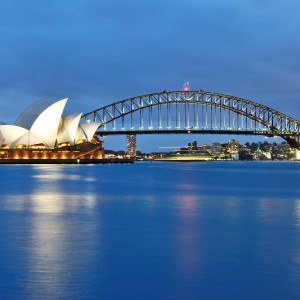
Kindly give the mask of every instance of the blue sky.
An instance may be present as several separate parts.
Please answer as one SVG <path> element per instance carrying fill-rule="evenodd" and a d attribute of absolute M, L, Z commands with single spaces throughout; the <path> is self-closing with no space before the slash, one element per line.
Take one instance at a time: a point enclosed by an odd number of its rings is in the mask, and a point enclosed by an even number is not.
<path fill-rule="evenodd" d="M 276 1 L 268 0 L 156 0 L 149 1 L 139 0 L 120 1 L 112 0 L 43 0 L 39 1 L 1 0 L 0 5 L 0 52 L 1 58 L 0 89 L 0 121 L 14 123 L 19 114 L 28 106 L 37 100 L 46 97 L 69 98 L 68 110 L 75 112 L 88 112 L 117 101 L 131 97 L 165 90 L 180 90 L 184 82 L 189 81 L 191 90 L 203 90 L 223 93 L 255 101 L 280 111 L 300 120 L 300 20 L 299 16 L 300 2 L 295 0 Z M 229 140 L 232 136 L 221 136 L 195 135 L 191 136 L 138 136 L 138 148 L 143 151 L 158 151 L 160 146 L 175 146 L 185 144 L 189 141 L 196 140 L 200 143 Z M 113 138 L 107 137 L 104 144 L 105 148 L 125 149 L 125 137 Z M 253 137 L 240 137 L 237 139 L 255 141 Z"/>

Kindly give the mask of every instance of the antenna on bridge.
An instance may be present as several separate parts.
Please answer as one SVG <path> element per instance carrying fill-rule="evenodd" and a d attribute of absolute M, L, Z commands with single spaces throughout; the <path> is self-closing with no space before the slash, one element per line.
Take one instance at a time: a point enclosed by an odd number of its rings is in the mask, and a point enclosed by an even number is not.
<path fill-rule="evenodd" d="M 190 90 L 189 83 L 190 82 L 185 82 L 183 86 L 183 91 L 189 91 Z"/>

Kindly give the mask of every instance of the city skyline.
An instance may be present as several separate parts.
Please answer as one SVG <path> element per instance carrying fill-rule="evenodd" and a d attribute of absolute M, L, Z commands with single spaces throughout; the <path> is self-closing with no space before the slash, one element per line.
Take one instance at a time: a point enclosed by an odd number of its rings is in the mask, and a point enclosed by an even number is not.
<path fill-rule="evenodd" d="M 198 138 L 195 137 L 199 137 L 199 134 L 186 135 L 180 134 L 176 134 L 177 138 L 177 142 L 168 145 L 167 143 L 163 144 L 156 149 L 149 151 L 142 151 L 143 147 L 139 147 L 139 136 L 137 135 L 134 140 L 136 151 L 143 153 L 160 152 L 168 152 L 184 147 L 188 147 L 189 144 L 195 142 L 198 146 L 202 145 L 206 145 L 210 146 L 215 143 L 218 144 L 226 144 L 233 140 L 238 142 L 240 145 L 244 145 L 248 143 L 251 145 L 252 143 L 257 144 L 261 143 L 262 144 L 266 142 L 270 144 L 276 143 L 278 145 L 287 143 L 285 140 L 279 137 L 256 137 L 256 140 L 249 139 L 249 136 L 238 136 L 226 135 L 222 135 L 223 140 L 212 139 L 212 142 L 205 142 Z M 105 147 L 105 142 L 103 146 L 105 150 L 119 152 L 117 151 L 121 151 L 128 152 L 128 139 L 125 135 L 123 136 L 125 143 L 119 148 L 115 148 Z M 186 136 L 183 142 L 182 136 Z M 105 141 L 107 137 L 103 140 Z M 129 136 L 132 138 L 132 135 Z"/>

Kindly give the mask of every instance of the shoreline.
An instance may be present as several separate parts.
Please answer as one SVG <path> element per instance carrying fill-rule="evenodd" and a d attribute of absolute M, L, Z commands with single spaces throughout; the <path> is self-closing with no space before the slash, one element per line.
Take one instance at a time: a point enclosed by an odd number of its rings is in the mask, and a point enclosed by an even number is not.
<path fill-rule="evenodd" d="M 108 158 L 105 158 L 101 159 L 0 159 L 0 165 L 13 164 L 25 164 L 29 165 L 34 164 L 119 164 L 130 163 L 134 163 L 134 160 L 130 159 L 124 159 Z"/>

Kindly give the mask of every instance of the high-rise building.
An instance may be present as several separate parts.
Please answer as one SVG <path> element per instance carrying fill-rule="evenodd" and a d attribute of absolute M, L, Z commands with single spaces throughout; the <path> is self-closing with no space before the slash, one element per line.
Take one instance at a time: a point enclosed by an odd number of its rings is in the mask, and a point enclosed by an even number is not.
<path fill-rule="evenodd" d="M 131 157 L 135 157 L 136 155 L 136 135 L 132 134 L 133 135 L 127 135 L 126 138 L 126 151 L 127 155 L 129 155 Z"/>
<path fill-rule="evenodd" d="M 188 148 L 190 149 L 194 149 L 192 150 L 197 149 L 197 141 L 193 141 L 193 142 L 188 143 Z"/>

